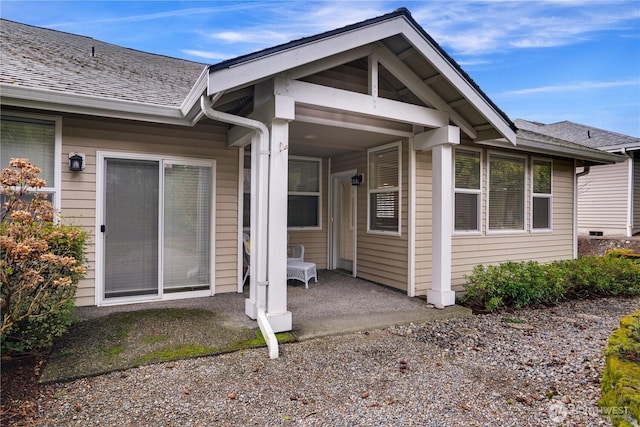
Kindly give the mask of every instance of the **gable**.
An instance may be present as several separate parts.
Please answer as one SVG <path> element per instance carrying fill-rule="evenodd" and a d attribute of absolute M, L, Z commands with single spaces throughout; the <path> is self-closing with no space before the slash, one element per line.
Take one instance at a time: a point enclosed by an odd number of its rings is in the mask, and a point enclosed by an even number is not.
<path fill-rule="evenodd" d="M 499 110 L 462 70 L 428 35 L 411 17 L 406 9 L 309 38 L 300 40 L 209 67 L 208 95 L 228 94 L 239 91 L 276 77 L 310 83 L 391 100 L 436 110 L 448 114 L 451 124 L 459 127 L 468 140 L 477 141 L 499 138 L 515 143 L 515 127 L 503 112 Z"/>

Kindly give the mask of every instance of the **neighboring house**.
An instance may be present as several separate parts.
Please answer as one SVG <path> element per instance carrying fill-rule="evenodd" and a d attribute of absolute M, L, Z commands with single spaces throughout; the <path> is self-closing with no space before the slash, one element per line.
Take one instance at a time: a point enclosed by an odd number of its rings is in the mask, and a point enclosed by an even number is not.
<path fill-rule="evenodd" d="M 575 210 L 576 166 L 615 162 L 621 157 L 527 131 L 517 133 L 513 123 L 413 19 L 405 8 L 386 15 L 209 66 L 131 50 L 84 37 L 3 20 L 0 26 L 2 49 L 0 85 L 2 109 L 1 163 L 13 156 L 27 157 L 44 169 L 49 192 L 65 221 L 81 224 L 93 232 L 89 274 L 78 286 L 77 305 L 104 305 L 203 296 L 243 290 L 242 235 L 248 230 L 251 237 L 251 275 L 245 312 L 266 330 L 284 331 L 292 329 L 292 315 L 287 306 L 286 254 L 288 241 L 305 245 L 305 260 L 315 262 L 319 269 L 343 269 L 358 277 L 399 289 L 411 297 L 423 295 L 436 306 L 451 306 L 467 275 L 476 264 L 520 260 L 548 261 L 576 256 Z M 67 159 L 75 154 L 84 158 L 84 170 L 70 172 Z M 359 187 L 351 183 L 356 175 L 363 179 Z"/>
<path fill-rule="evenodd" d="M 620 134 L 568 121 L 546 124 L 517 119 L 514 124 L 520 128 L 571 141 L 592 148 L 625 156 L 625 160 L 614 164 L 602 165 L 590 168 L 581 173 L 578 182 L 578 211 L 577 220 L 578 232 L 585 235 L 598 236 L 616 235 L 629 237 L 640 232 L 640 138 Z"/>

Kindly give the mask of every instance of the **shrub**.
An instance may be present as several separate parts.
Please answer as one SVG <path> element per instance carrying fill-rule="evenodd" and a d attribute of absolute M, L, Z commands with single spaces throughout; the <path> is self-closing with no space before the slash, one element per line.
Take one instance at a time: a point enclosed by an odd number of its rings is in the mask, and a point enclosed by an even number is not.
<path fill-rule="evenodd" d="M 640 420 L 640 309 L 634 313 L 621 319 L 619 328 L 613 332 L 607 344 L 606 363 L 601 384 L 602 398 L 599 403 L 603 408 L 603 413 L 608 413 L 614 426 L 631 426 L 635 421 L 635 426 Z"/>
<path fill-rule="evenodd" d="M 11 159 L 9 166 L 2 171 L 0 192 L 4 201 L 0 215 L 0 308 L 2 312 L 2 326 L 0 332 L 0 347 L 3 357 L 43 349 L 51 346 L 54 338 L 63 334 L 71 323 L 71 311 L 74 306 L 77 283 L 83 277 L 85 270 L 83 266 L 86 235 L 82 228 L 54 223 L 55 212 L 51 203 L 46 200 L 46 194 L 38 191 L 47 184 L 36 176 L 42 171 L 24 159 Z"/>
<path fill-rule="evenodd" d="M 608 296 L 633 296 L 640 295 L 640 263 L 632 259 L 609 256 L 603 257 L 589 256 L 571 260 L 556 261 L 549 264 L 542 265 L 535 261 L 519 262 L 507 262 L 503 264 L 486 266 L 480 265 L 475 267 L 470 275 L 466 276 L 467 282 L 465 286 L 466 293 L 461 299 L 462 303 L 476 310 L 493 311 L 504 308 L 519 308 L 530 305 L 553 305 L 566 299 Z"/>

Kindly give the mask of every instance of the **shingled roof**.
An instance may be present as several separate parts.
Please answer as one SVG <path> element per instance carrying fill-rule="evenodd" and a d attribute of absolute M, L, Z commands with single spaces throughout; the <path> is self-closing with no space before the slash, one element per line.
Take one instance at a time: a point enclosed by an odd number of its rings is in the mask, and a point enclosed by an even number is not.
<path fill-rule="evenodd" d="M 580 144 L 592 148 L 614 152 L 619 151 L 623 148 L 629 148 L 640 149 L 640 138 L 630 136 L 617 133 L 569 121 L 565 121 L 549 124 L 527 121 L 522 119 L 518 119 L 514 122 L 519 129 L 526 130 Z"/>
<path fill-rule="evenodd" d="M 92 38 L 0 19 L 0 83 L 85 95 L 89 95 L 118 100 L 134 101 L 165 106 L 180 106 L 205 68 L 204 64 L 139 51 L 99 41 Z"/>

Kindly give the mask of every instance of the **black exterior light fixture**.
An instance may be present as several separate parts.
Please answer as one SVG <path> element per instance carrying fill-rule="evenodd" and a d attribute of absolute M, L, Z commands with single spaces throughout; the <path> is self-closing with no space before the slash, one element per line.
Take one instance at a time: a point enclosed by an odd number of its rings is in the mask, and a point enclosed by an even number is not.
<path fill-rule="evenodd" d="M 73 152 L 69 153 L 69 170 L 72 171 L 82 171 L 85 167 L 85 154 L 83 153 L 82 153 Z"/>
<path fill-rule="evenodd" d="M 363 176 L 362 174 L 358 174 L 351 177 L 351 182 L 353 186 L 360 186 L 363 180 Z"/>

